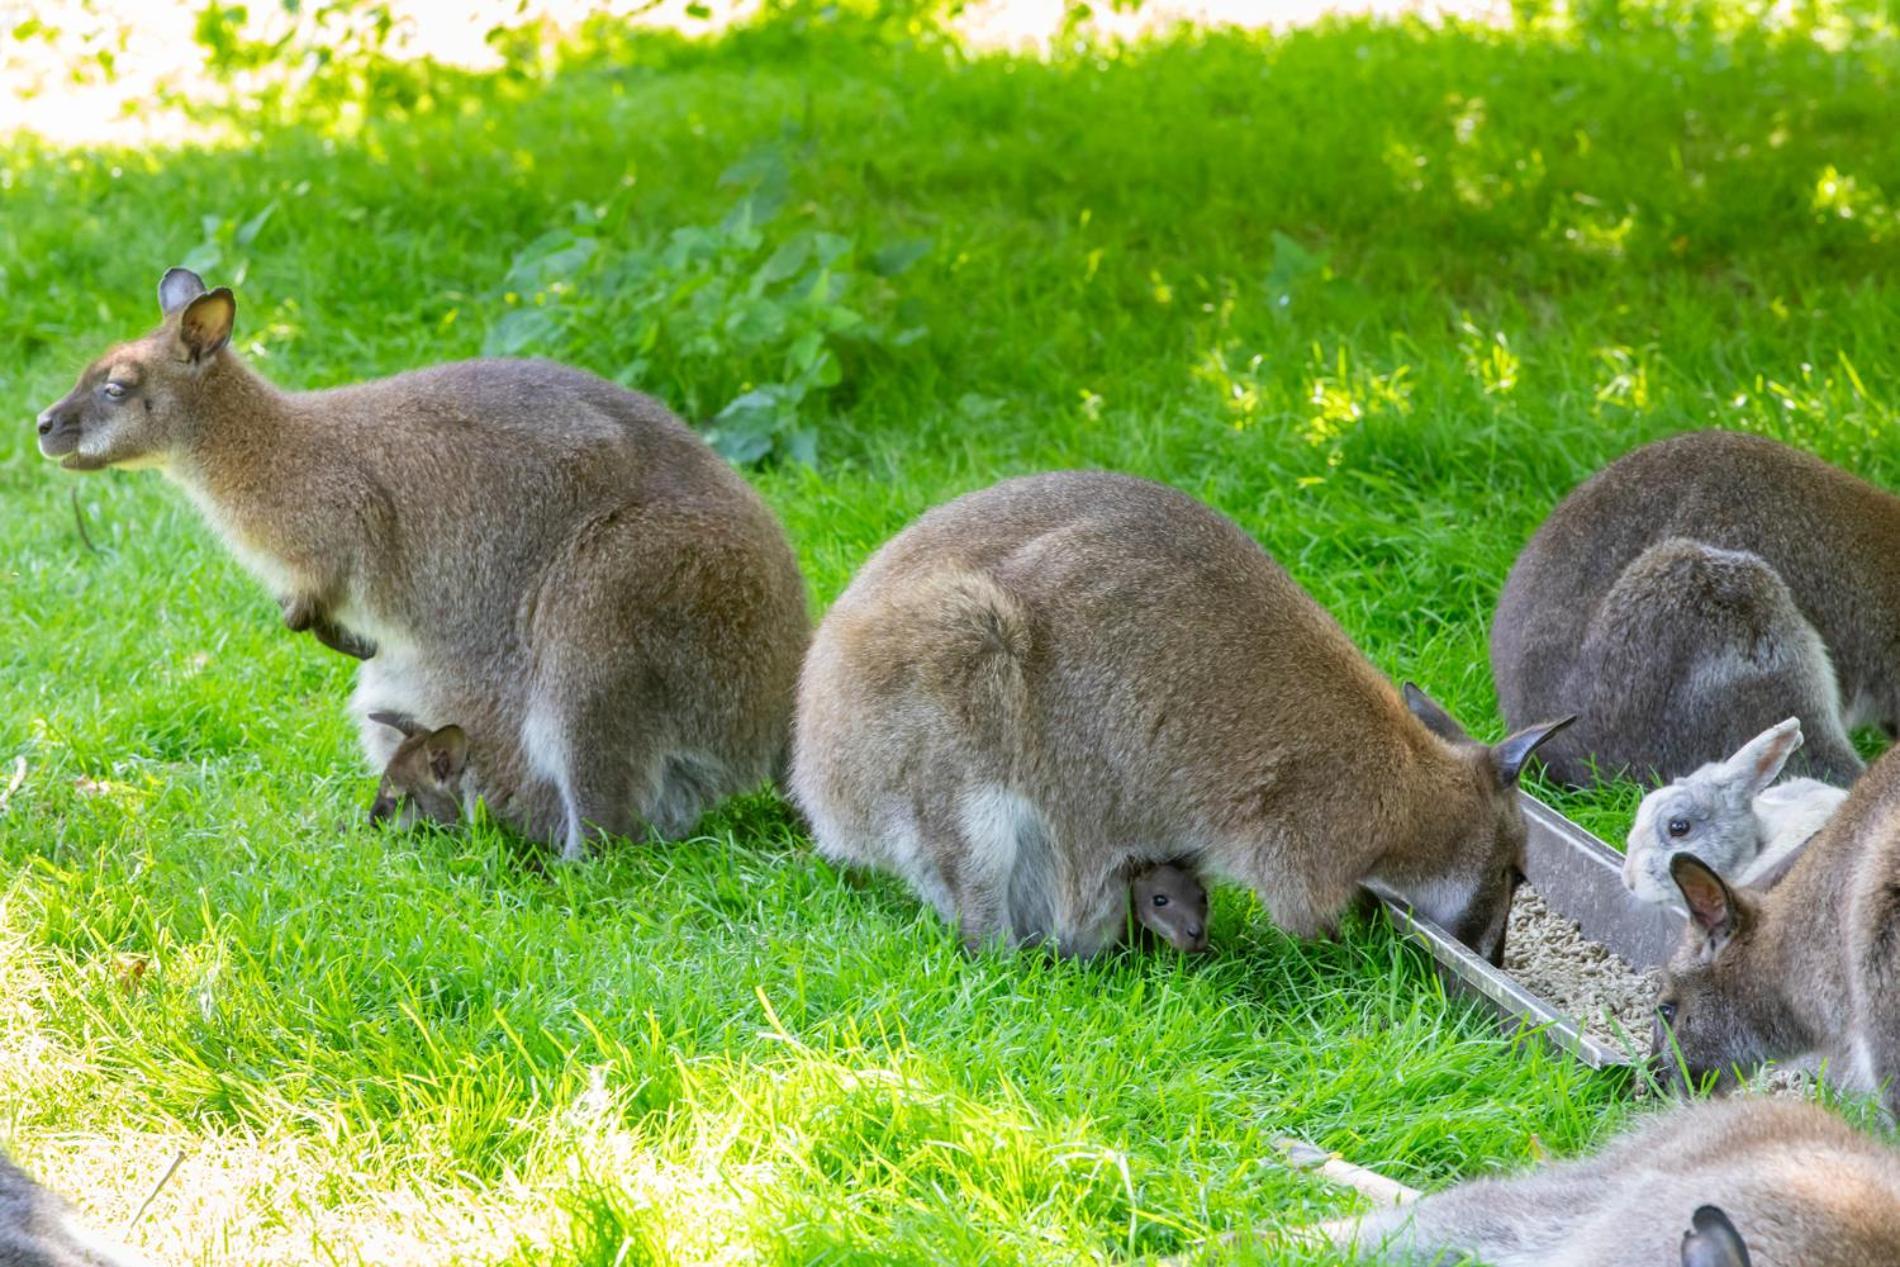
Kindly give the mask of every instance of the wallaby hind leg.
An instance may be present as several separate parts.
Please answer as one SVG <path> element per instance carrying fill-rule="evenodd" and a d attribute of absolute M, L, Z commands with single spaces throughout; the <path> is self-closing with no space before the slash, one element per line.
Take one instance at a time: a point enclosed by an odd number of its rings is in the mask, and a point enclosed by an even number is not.
<path fill-rule="evenodd" d="M 1826 646 L 1800 611 L 1782 578 L 1760 556 L 1673 537 L 1653 545 L 1631 563 L 1599 604 L 1565 687 L 1566 706 L 1579 713 L 1579 722 L 1547 743 L 1539 754 L 1554 777 L 1577 786 L 1592 781 L 1591 760 L 1604 778 L 1623 773 L 1668 779 L 1729 755 L 1762 730 L 1791 715 L 1800 718 L 1807 741 L 1790 766 L 1839 782 L 1850 782 L 1862 768 L 1843 725 L 1839 691 Z"/>
<path fill-rule="evenodd" d="M 645 717 L 638 698 L 619 698 L 612 692 L 593 688 L 577 699 L 538 698 L 531 704 L 523 730 L 523 743 L 532 767 L 558 789 L 565 817 L 557 842 L 564 862 L 584 858 L 589 842 L 604 835 L 632 835 L 641 826 L 635 807 L 654 801 L 661 777 L 661 754 L 655 751 L 652 736 L 644 731 Z"/>

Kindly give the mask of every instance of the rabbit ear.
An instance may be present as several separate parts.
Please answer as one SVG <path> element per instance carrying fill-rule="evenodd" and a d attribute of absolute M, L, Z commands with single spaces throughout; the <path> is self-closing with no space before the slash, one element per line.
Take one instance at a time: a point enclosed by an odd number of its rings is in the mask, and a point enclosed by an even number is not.
<path fill-rule="evenodd" d="M 1723 1211 L 1716 1207 L 1704 1205 L 1696 1210 L 1692 1219 L 1692 1229 L 1684 1235 L 1681 1252 L 1682 1267 L 1750 1267 L 1750 1257 L 1741 1237 Z"/>
<path fill-rule="evenodd" d="M 1769 787 L 1780 774 L 1786 762 L 1804 741 L 1799 718 L 1791 717 L 1765 731 L 1747 744 L 1724 763 L 1725 773 L 1738 781 L 1750 799 Z"/>

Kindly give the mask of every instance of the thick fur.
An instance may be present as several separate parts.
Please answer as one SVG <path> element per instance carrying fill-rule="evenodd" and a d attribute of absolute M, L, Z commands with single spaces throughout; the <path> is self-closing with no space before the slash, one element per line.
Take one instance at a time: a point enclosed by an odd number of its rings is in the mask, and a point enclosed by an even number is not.
<path fill-rule="evenodd" d="M 1685 853 L 1675 859 L 1671 870 L 1690 920 L 1664 977 L 1654 1053 L 1660 1072 L 1677 1080 L 1745 1072 L 1766 1061 L 1818 1056 L 1826 1062 L 1830 1081 L 1851 1089 L 1883 1091 L 1890 1109 L 1900 1110 L 1900 750 L 1892 750 L 1875 764 L 1773 888 L 1736 890 Z"/>
<path fill-rule="evenodd" d="M 322 392 L 280 393 L 229 351 L 229 294 L 178 281 L 172 270 L 163 325 L 149 337 L 108 351 L 41 420 L 42 451 L 73 469 L 155 465 L 185 490 L 244 563 L 276 592 L 288 622 L 367 659 L 353 701 L 370 765 L 381 772 L 402 736 L 367 718 L 375 710 L 404 714 L 428 728 L 462 724 L 476 744 L 472 769 L 497 779 L 490 801 L 560 806 L 516 823 L 577 856 L 592 832 L 683 831 L 707 800 L 757 785 L 780 771 L 798 664 L 809 634 L 803 583 L 782 529 L 759 496 L 661 404 L 579 371 L 541 362 L 471 361 Z"/>
<path fill-rule="evenodd" d="M 1675 852 L 1690 852 L 1737 886 L 1752 886 L 1791 863 L 1792 857 L 1820 828 L 1847 797 L 1846 790 L 1808 777 L 1775 782 L 1787 760 L 1802 742 L 1798 719 L 1790 718 L 1756 737 L 1726 761 L 1710 763 L 1649 793 L 1640 805 L 1628 837 L 1623 875 L 1626 887 L 1647 903 L 1673 903 L 1679 898 L 1669 865 Z"/>
<path fill-rule="evenodd" d="M 1373 1261 L 1395 1264 L 1449 1264 L 1470 1255 L 1493 1267 L 1836 1267 L 1864 1267 L 1900 1261 L 1900 1156 L 1816 1105 L 1793 1101 L 1736 1100 L 1685 1105 L 1652 1118 L 1592 1157 L 1553 1164 L 1519 1177 L 1475 1180 L 1407 1206 L 1328 1226 L 1334 1244 L 1380 1250 Z M 1721 1221 L 1699 1213 L 1706 1205 L 1720 1208 Z M 1740 1254 L 1728 1227 L 1746 1247 Z"/>
<path fill-rule="evenodd" d="M 1764 438 L 1701 431 L 1646 446 L 1620 459 L 1580 486 L 1554 510 L 1519 556 L 1499 599 L 1490 651 L 1502 708 L 1511 723 L 1554 713 L 1576 713 L 1578 723 L 1539 754 L 1555 777 L 1577 786 L 1618 772 L 1667 780 L 1722 758 L 1783 717 L 1798 717 L 1808 742 L 1790 768 L 1844 786 L 1863 768 L 1847 736 L 1851 726 L 1900 724 L 1900 578 L 1900 499 L 1806 454 Z"/>
<path fill-rule="evenodd" d="M 1512 781 L 1529 742 L 1520 737 L 1508 758 L 1466 739 L 1433 708 L 1438 735 L 1412 713 L 1327 614 L 1230 521 L 1162 485 L 1104 473 L 1064 472 L 1009 481 L 929 512 L 870 559 L 820 626 L 801 680 L 791 787 L 828 857 L 895 871 L 973 943 L 1051 941 L 1065 953 L 1092 954 L 1125 927 L 1129 876 L 1160 862 L 1252 887 L 1281 927 L 1302 936 L 1326 932 L 1368 879 L 1392 884 L 1485 953 L 1497 951 L 1525 831 Z"/>
<path fill-rule="evenodd" d="M 144 1267 L 147 1260 L 88 1229 L 65 1201 L 40 1186 L 0 1153 L 0 1267 Z"/>

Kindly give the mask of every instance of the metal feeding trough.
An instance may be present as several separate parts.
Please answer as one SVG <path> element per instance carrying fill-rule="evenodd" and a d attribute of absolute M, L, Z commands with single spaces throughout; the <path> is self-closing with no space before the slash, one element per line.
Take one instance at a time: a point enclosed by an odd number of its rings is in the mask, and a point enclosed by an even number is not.
<path fill-rule="evenodd" d="M 1528 880 L 1554 914 L 1576 921 L 1585 937 L 1600 943 L 1641 971 L 1665 963 L 1680 939 L 1684 918 L 1670 908 L 1638 903 L 1621 883 L 1622 855 L 1550 807 L 1520 791 L 1528 830 L 1525 871 Z M 1395 925 L 1430 950 L 1447 985 L 1492 1005 L 1510 1029 L 1536 1028 L 1551 1042 L 1594 1069 L 1630 1065 L 1629 1055 L 1588 1035 L 1579 1023 L 1467 948 L 1436 923 L 1390 895 L 1380 895 Z"/>

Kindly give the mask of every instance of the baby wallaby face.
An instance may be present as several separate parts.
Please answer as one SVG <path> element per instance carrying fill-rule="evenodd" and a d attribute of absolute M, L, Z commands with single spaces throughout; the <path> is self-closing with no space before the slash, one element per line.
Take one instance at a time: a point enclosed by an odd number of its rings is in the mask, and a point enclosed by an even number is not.
<path fill-rule="evenodd" d="M 1183 868 L 1164 863 L 1139 874 L 1131 881 L 1131 894 L 1136 916 L 1140 923 L 1181 951 L 1196 953 L 1207 949 L 1207 921 L 1209 902 L 1206 888 L 1195 875 Z"/>
<path fill-rule="evenodd" d="M 369 815 L 372 822 L 392 822 L 404 828 L 426 821 L 450 827 L 462 818 L 464 775 L 467 769 L 467 738 L 459 726 L 451 725 L 431 730 L 400 714 L 374 713 L 370 719 L 402 731 L 404 737 L 388 761 Z"/>
<path fill-rule="evenodd" d="M 1763 1030 L 1774 1010 L 1773 973 L 1750 963 L 1759 917 L 1753 899 L 1733 889 L 1692 854 L 1677 853 L 1671 861 L 1671 872 L 1689 917 L 1682 941 L 1666 970 L 1652 1030 L 1652 1064 L 1658 1079 L 1683 1090 L 1714 1074 L 1722 1083 L 1732 1081 L 1736 1067 L 1749 1067 L 1770 1055 Z"/>
<path fill-rule="evenodd" d="M 111 467 L 162 466 L 189 434 L 196 411 L 196 397 L 205 372 L 230 339 L 236 304 L 229 289 L 206 290 L 202 281 L 188 270 L 171 269 L 158 286 L 163 324 L 146 337 L 116 346 L 87 368 L 72 391 L 37 417 L 40 452 L 70 470 L 95 470 Z"/>

